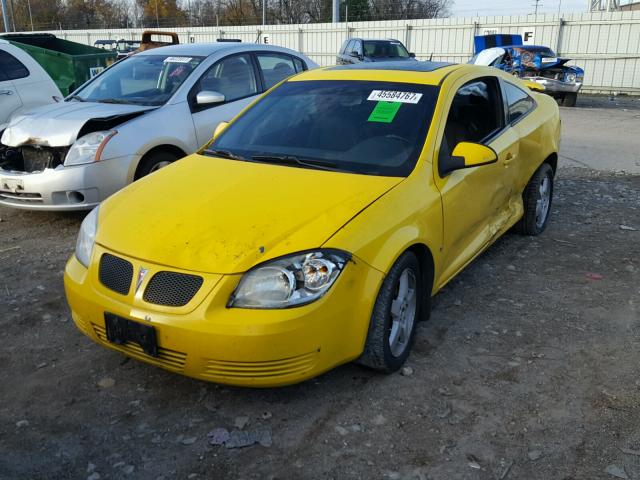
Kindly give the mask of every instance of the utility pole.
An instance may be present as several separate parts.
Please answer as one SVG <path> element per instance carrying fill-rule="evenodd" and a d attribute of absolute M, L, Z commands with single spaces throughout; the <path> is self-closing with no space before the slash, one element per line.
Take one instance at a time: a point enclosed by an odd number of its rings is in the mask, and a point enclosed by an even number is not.
<path fill-rule="evenodd" d="M 538 8 L 541 1 L 542 0 L 534 0 L 534 5 L 533 5 L 535 9 L 534 11 L 534 15 L 537 15 L 538 13 Z"/>
<path fill-rule="evenodd" d="M 262 0 L 262 25 L 266 25 L 267 6 L 267 0 Z"/>
<path fill-rule="evenodd" d="M 340 1 L 338 0 L 332 0 L 332 23 L 339 23 L 340 21 L 340 13 L 339 9 L 340 5 Z"/>
<path fill-rule="evenodd" d="M 11 30 L 10 25 L 6 0 L 0 0 L 1 4 L 3 19 L 5 32 L 10 32 Z"/>
<path fill-rule="evenodd" d="M 27 0 L 28 5 L 29 17 L 30 17 L 31 31 L 34 31 L 34 27 L 32 13 L 30 2 L 30 0 Z"/>

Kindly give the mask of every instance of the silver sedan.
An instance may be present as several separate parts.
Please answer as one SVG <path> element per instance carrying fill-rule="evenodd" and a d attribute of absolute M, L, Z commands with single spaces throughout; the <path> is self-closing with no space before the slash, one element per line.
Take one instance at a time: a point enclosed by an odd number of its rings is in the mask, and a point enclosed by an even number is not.
<path fill-rule="evenodd" d="M 209 140 L 220 121 L 228 121 L 263 92 L 290 75 L 318 66 L 299 52 L 276 46 L 222 42 L 211 44 L 192 44 L 163 47 L 136 54 L 117 63 L 86 83 L 61 103 L 37 108 L 13 118 L 0 136 L 0 204 L 17 208 L 47 210 L 74 210 L 89 209 L 129 183 L 195 151 Z"/>

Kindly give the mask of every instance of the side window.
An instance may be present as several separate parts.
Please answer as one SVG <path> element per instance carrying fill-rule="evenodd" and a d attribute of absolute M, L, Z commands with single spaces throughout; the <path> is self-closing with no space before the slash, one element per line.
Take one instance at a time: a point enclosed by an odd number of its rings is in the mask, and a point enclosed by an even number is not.
<path fill-rule="evenodd" d="M 195 94 L 201 91 L 214 91 L 222 93 L 225 97 L 225 102 L 230 102 L 253 95 L 258 93 L 257 83 L 250 55 L 246 54 L 241 54 L 228 57 L 216 63 L 201 77 L 195 90 Z"/>
<path fill-rule="evenodd" d="M 256 53 L 260 69 L 263 75 L 265 85 L 264 86 L 266 90 L 282 80 L 296 73 L 296 69 L 291 56 L 285 54 L 271 53 Z"/>
<path fill-rule="evenodd" d="M 518 87 L 508 82 L 504 82 L 503 84 L 508 107 L 508 119 L 509 123 L 513 123 L 533 109 L 535 106 L 535 102 L 531 96 Z"/>
<path fill-rule="evenodd" d="M 27 77 L 29 76 L 29 71 L 21 62 L 12 55 L 0 49 L 0 73 L 1 71 L 5 80 L 14 80 Z"/>
<path fill-rule="evenodd" d="M 306 70 L 306 64 L 300 59 L 296 57 L 293 57 L 293 60 L 296 68 L 296 72 L 298 73 L 303 71 Z"/>
<path fill-rule="evenodd" d="M 492 77 L 476 79 L 462 86 L 457 92 L 452 102 L 446 124 L 442 143 L 439 155 L 450 155 L 457 144 L 464 141 L 477 143 L 481 143 L 503 127 L 503 108 L 497 79 Z"/>
<path fill-rule="evenodd" d="M 347 46 L 346 52 L 344 52 L 348 55 L 350 55 L 355 48 L 355 40 L 350 40 Z"/>
<path fill-rule="evenodd" d="M 363 54 L 363 50 L 362 41 L 358 40 L 356 41 L 355 42 L 353 50 L 354 49 L 361 57 Z"/>

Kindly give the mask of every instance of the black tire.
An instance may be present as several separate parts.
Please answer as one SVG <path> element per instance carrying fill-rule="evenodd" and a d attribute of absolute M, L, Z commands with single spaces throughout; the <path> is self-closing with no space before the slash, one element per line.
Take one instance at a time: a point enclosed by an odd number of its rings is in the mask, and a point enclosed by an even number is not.
<path fill-rule="evenodd" d="M 138 166 L 136 172 L 134 180 L 137 180 L 177 160 L 179 158 L 174 153 L 167 151 L 157 151 L 145 155 Z"/>
<path fill-rule="evenodd" d="M 530 179 L 523 192 L 524 215 L 514 227 L 516 232 L 523 235 L 537 236 L 545 230 L 550 215 L 553 197 L 553 187 L 554 173 L 552 168 L 548 163 L 543 163 Z M 546 178 L 548 182 L 548 206 L 544 208 L 542 189 L 543 183 Z M 540 207 L 542 211 L 537 210 L 541 201 Z"/>
<path fill-rule="evenodd" d="M 577 93 L 566 93 L 561 100 L 561 105 L 565 107 L 573 107 L 576 105 L 577 99 Z"/>
<path fill-rule="evenodd" d="M 418 259 L 413 252 L 407 251 L 401 255 L 391 268 L 383 283 L 373 308 L 369 329 L 363 353 L 356 362 L 364 366 L 383 372 L 390 373 L 399 369 L 404 363 L 409 355 L 415 334 L 416 326 L 421 314 L 421 310 L 424 304 L 423 299 L 424 292 L 423 283 L 423 278 Z M 404 342 L 398 346 L 403 350 L 393 352 L 390 339 L 394 323 L 392 315 L 392 306 L 400 291 L 400 281 L 406 270 L 409 279 L 413 274 L 415 306 L 410 331 L 407 335 L 403 329 L 398 335 L 403 337 Z"/>

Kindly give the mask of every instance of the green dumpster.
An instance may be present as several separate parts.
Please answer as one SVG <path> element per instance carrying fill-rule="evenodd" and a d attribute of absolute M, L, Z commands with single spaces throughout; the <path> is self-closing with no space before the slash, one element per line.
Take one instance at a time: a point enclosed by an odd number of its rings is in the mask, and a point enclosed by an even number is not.
<path fill-rule="evenodd" d="M 52 34 L 37 33 L 39 34 L 5 34 L 0 37 L 29 53 L 48 73 L 65 96 L 69 94 L 86 81 L 113 63 L 117 57 L 117 53 L 58 38 Z"/>

